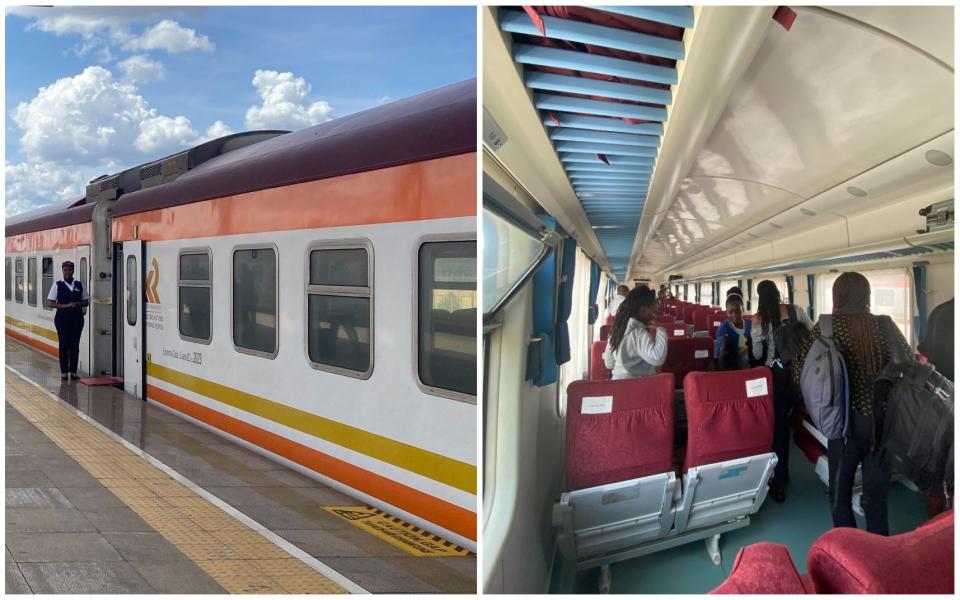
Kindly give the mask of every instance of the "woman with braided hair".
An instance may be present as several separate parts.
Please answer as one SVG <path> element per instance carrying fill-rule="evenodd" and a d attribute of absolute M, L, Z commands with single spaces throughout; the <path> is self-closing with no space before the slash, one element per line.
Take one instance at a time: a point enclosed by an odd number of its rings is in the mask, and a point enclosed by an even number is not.
<path fill-rule="evenodd" d="M 655 318 L 657 303 L 656 293 L 644 284 L 631 290 L 618 309 L 610 333 L 607 350 L 604 354 L 604 361 L 607 368 L 612 370 L 612 379 L 621 379 L 648 376 L 656 373 L 656 368 L 665 362 L 667 349 L 667 333 L 665 328 L 658 326 Z"/>
<path fill-rule="evenodd" d="M 863 494 L 861 500 L 869 533 L 888 535 L 887 499 L 890 477 L 890 465 L 885 457 L 875 445 L 874 426 L 874 384 L 879 373 L 892 357 L 884 331 L 896 332 L 897 342 L 908 357 L 911 353 L 909 344 L 889 317 L 884 315 L 873 315 L 870 311 L 871 290 L 868 280 L 861 273 L 845 272 L 838 277 L 833 286 L 832 336 L 846 364 L 850 397 L 849 431 L 847 437 L 828 441 L 829 496 L 834 527 L 856 527 L 852 505 L 852 494 L 857 467 L 862 464 Z M 802 348 L 795 366 L 795 379 L 801 374 L 805 357 L 813 338 L 821 336 L 819 323 L 813 328 L 811 341 Z"/>
<path fill-rule="evenodd" d="M 777 342 L 791 321 L 802 324 L 807 332 L 813 325 L 805 311 L 792 304 L 784 304 L 776 284 L 770 280 L 763 280 L 757 285 L 758 304 L 751 331 L 751 350 L 755 361 L 761 361 L 772 370 L 774 407 L 774 429 L 772 451 L 776 453 L 778 460 L 770 486 L 770 496 L 778 503 L 784 502 L 786 487 L 789 482 L 789 458 L 790 438 L 789 423 L 793 407 L 800 397 L 798 389 L 791 377 L 791 360 L 780 356 Z"/>

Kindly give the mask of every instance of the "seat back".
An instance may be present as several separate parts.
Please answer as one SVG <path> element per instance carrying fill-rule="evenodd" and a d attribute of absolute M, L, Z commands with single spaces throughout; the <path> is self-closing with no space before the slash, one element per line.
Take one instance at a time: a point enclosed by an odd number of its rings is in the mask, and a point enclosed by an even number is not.
<path fill-rule="evenodd" d="M 609 342 L 603 341 L 594 341 L 591 346 L 589 376 L 590 380 L 601 380 L 610 379 L 612 373 L 611 370 L 607 369 L 604 362 L 603 355 Z"/>
<path fill-rule="evenodd" d="M 687 327 L 685 323 L 679 322 L 673 323 L 659 323 L 659 325 L 665 329 L 669 338 L 680 338 L 687 337 Z"/>
<path fill-rule="evenodd" d="M 605 325 L 610 326 L 612 326 L 614 322 L 615 318 L 613 315 L 608 315 L 605 321 Z"/>
<path fill-rule="evenodd" d="M 709 333 L 709 337 L 715 339 L 716 337 L 717 331 L 724 321 L 728 318 L 725 312 L 719 311 L 707 316 L 707 330 Z"/>
<path fill-rule="evenodd" d="M 685 378 L 683 386 L 688 427 L 687 451 L 684 465 L 685 469 L 702 465 L 757 455 L 770 451 L 773 437 L 773 401 L 772 372 L 764 366 L 745 370 L 713 372 L 692 372 Z"/>
<path fill-rule="evenodd" d="M 670 373 L 641 378 L 601 381 L 575 381 L 568 386 L 566 420 L 566 490 L 577 490 L 671 471 L 674 427 L 673 377 Z"/>
<path fill-rule="evenodd" d="M 697 331 L 709 331 L 708 322 L 714 313 L 715 311 L 711 306 L 706 308 L 699 308 L 693 311 L 692 315 L 694 330 Z"/>
<path fill-rule="evenodd" d="M 952 510 L 929 521 L 915 530 L 898 535 L 887 537 L 852 528 L 839 528 L 830 530 L 815 541 L 808 554 L 807 565 L 817 593 L 850 594 L 954 594 L 954 516 Z"/>
<path fill-rule="evenodd" d="M 658 372 L 666 372 L 673 373 L 678 387 L 682 387 L 684 379 L 688 373 L 707 369 L 715 353 L 714 340 L 706 337 L 689 338 L 675 337 L 669 337 L 667 348 L 667 354 L 664 364 L 658 368 Z"/>
<path fill-rule="evenodd" d="M 611 331 L 611 326 L 607 325 L 600 326 L 599 335 L 599 341 L 607 341 L 609 337 L 610 329 Z"/>
<path fill-rule="evenodd" d="M 657 323 L 665 325 L 673 325 L 676 321 L 676 317 L 670 313 L 666 315 L 657 315 Z"/>

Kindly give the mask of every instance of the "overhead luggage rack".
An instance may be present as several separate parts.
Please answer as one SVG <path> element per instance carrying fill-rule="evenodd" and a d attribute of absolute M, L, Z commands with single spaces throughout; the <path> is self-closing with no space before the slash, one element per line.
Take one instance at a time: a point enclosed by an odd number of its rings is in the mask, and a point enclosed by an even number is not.
<path fill-rule="evenodd" d="M 685 58 L 684 32 L 693 25 L 693 7 L 609 7 L 539 6 L 519 8 L 502 8 L 499 12 L 500 29 L 512 35 L 512 57 L 522 69 L 524 81 L 575 193 L 615 274 L 624 279 L 649 187 L 672 98 L 671 87 L 679 82 L 675 62 Z"/>

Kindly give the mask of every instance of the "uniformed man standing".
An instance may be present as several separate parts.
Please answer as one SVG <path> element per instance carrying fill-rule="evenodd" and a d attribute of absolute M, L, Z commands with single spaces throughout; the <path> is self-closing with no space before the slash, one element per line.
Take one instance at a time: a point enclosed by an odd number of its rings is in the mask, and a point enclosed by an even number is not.
<path fill-rule="evenodd" d="M 57 282 L 50 290 L 46 303 L 47 307 L 57 309 L 54 321 L 58 335 L 61 380 L 76 379 L 79 356 L 79 345 L 84 322 L 83 307 L 89 306 L 89 295 L 78 280 L 74 279 L 74 263 L 66 260 L 62 265 L 63 279 Z"/>

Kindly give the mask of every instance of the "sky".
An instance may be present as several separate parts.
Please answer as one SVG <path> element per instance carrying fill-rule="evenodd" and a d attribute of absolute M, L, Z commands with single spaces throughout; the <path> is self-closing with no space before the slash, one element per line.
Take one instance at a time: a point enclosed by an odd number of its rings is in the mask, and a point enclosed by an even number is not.
<path fill-rule="evenodd" d="M 6 9 L 5 154 L 5 207 L 7 216 L 82 197 L 87 181 L 99 175 L 117 172 L 230 133 L 259 129 L 299 129 L 476 76 L 476 7 L 342 7 L 320 6 L 278 7 L 100 7 L 22 7 Z"/>

